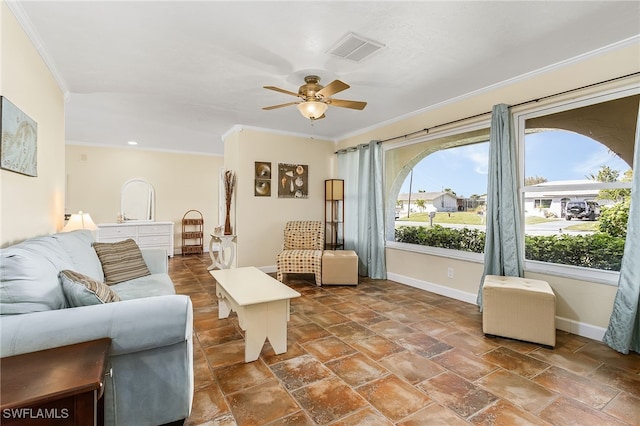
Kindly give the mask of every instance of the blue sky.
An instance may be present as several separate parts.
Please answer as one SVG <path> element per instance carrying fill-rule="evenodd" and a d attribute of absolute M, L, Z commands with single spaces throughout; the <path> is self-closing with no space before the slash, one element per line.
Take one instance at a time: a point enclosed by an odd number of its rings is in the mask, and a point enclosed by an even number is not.
<path fill-rule="evenodd" d="M 525 176 L 541 176 L 549 181 L 585 179 L 587 175 L 596 174 L 602 165 L 606 165 L 615 170 L 619 170 L 621 175 L 631 167 L 622 160 L 608 151 L 605 146 L 584 136 L 575 133 L 559 131 L 548 131 L 527 135 L 525 145 Z M 488 142 L 439 151 L 425 158 L 414 167 L 412 192 L 423 190 L 430 192 L 440 191 L 447 187 L 452 189 L 460 196 L 482 195 L 486 193 L 486 187 L 489 147 Z M 400 193 L 409 192 L 409 175 L 403 184 Z"/>

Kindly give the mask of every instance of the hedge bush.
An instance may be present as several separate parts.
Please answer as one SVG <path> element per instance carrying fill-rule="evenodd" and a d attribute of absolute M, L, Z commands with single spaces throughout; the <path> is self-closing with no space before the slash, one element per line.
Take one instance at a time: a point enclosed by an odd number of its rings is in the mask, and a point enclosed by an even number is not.
<path fill-rule="evenodd" d="M 395 234 L 396 241 L 421 245 L 451 249 L 479 253 L 484 252 L 485 236 L 485 232 L 476 229 L 468 228 L 460 228 L 460 229 L 444 227 L 440 225 L 435 225 L 431 228 L 427 228 L 423 226 L 402 226 L 396 229 Z"/>
<path fill-rule="evenodd" d="M 603 207 L 599 219 L 599 230 L 604 233 L 608 234 L 615 237 L 626 237 L 629 210 L 630 206 L 630 198 L 624 199 L 624 201 L 609 207 Z"/>
<path fill-rule="evenodd" d="M 608 235 L 603 233 L 595 233 L 583 235 L 571 235 L 567 234 L 544 236 L 525 236 L 525 255 L 526 259 L 598 269 L 619 271 L 624 250 L 625 239 Z"/>
<path fill-rule="evenodd" d="M 615 237 L 602 233 L 583 235 L 573 235 L 565 234 L 545 236 L 525 236 L 525 259 L 533 260 L 598 269 L 619 271 L 624 249 L 624 238 Z M 431 228 L 420 226 L 401 226 L 395 230 L 395 239 L 399 242 L 471 252 L 484 253 L 485 232 L 475 229 L 465 228 L 457 229 L 435 225 Z"/>

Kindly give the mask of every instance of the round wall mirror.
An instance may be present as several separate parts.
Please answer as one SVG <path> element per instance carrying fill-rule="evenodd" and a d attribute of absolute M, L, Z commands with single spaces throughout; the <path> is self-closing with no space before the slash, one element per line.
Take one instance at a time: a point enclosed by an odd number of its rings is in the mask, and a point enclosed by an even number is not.
<path fill-rule="evenodd" d="M 148 182 L 142 179 L 132 179 L 124 183 L 121 189 L 121 207 L 120 212 L 124 221 L 155 221 L 155 192 L 153 186 Z"/>

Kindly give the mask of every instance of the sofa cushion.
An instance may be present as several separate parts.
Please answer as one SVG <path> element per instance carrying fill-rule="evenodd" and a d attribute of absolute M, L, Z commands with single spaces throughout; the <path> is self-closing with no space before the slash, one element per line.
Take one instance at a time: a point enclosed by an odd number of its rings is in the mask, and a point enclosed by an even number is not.
<path fill-rule="evenodd" d="M 128 300 L 156 296 L 172 295 L 175 294 L 175 288 L 168 274 L 164 273 L 157 273 L 110 286 L 111 289 L 117 293 L 122 300 Z"/>
<path fill-rule="evenodd" d="M 101 282 L 104 280 L 104 276 L 101 264 L 96 252 L 91 248 L 95 240 L 90 230 L 77 230 L 69 232 L 62 232 L 51 236 L 56 240 L 68 256 L 69 261 L 72 265 L 72 270 L 88 276 Z"/>
<path fill-rule="evenodd" d="M 20 249 L 33 254 L 35 256 L 39 256 L 53 265 L 56 270 L 56 275 L 60 270 L 70 268 L 72 265 L 68 255 L 58 241 L 50 235 L 32 238 L 24 241 L 16 245 L 9 247 L 9 249 Z"/>
<path fill-rule="evenodd" d="M 103 283 L 81 273 L 69 270 L 64 270 L 60 272 L 60 278 L 68 306 L 75 307 L 120 301 L 119 297 L 110 287 Z"/>
<path fill-rule="evenodd" d="M 29 250 L 14 246 L 0 251 L 0 314 L 5 315 L 20 314 L 66 308 L 66 300 L 58 278 L 58 268 L 51 260 Z"/>
<path fill-rule="evenodd" d="M 101 263 L 104 274 L 105 284 L 111 285 L 141 277 L 150 275 L 150 273 L 137 244 L 132 238 L 114 243 L 93 243 L 93 246 Z"/>

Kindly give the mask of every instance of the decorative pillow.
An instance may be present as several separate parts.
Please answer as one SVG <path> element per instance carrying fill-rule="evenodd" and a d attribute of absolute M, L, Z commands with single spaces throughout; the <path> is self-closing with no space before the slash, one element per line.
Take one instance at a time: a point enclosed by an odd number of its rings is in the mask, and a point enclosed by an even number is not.
<path fill-rule="evenodd" d="M 317 232 L 301 231 L 287 231 L 285 234 L 284 243 L 284 247 L 286 250 L 309 249 L 315 249 L 317 238 Z"/>
<path fill-rule="evenodd" d="M 69 270 L 64 270 L 60 272 L 60 277 L 63 289 L 67 302 L 70 307 L 76 307 L 121 301 L 120 297 L 111 289 L 105 284 L 83 274 Z"/>
<path fill-rule="evenodd" d="M 142 256 L 142 254 L 136 242 L 132 238 L 114 243 L 94 243 L 93 246 L 101 262 L 106 284 L 111 285 L 141 277 L 150 275 L 150 272 Z"/>

